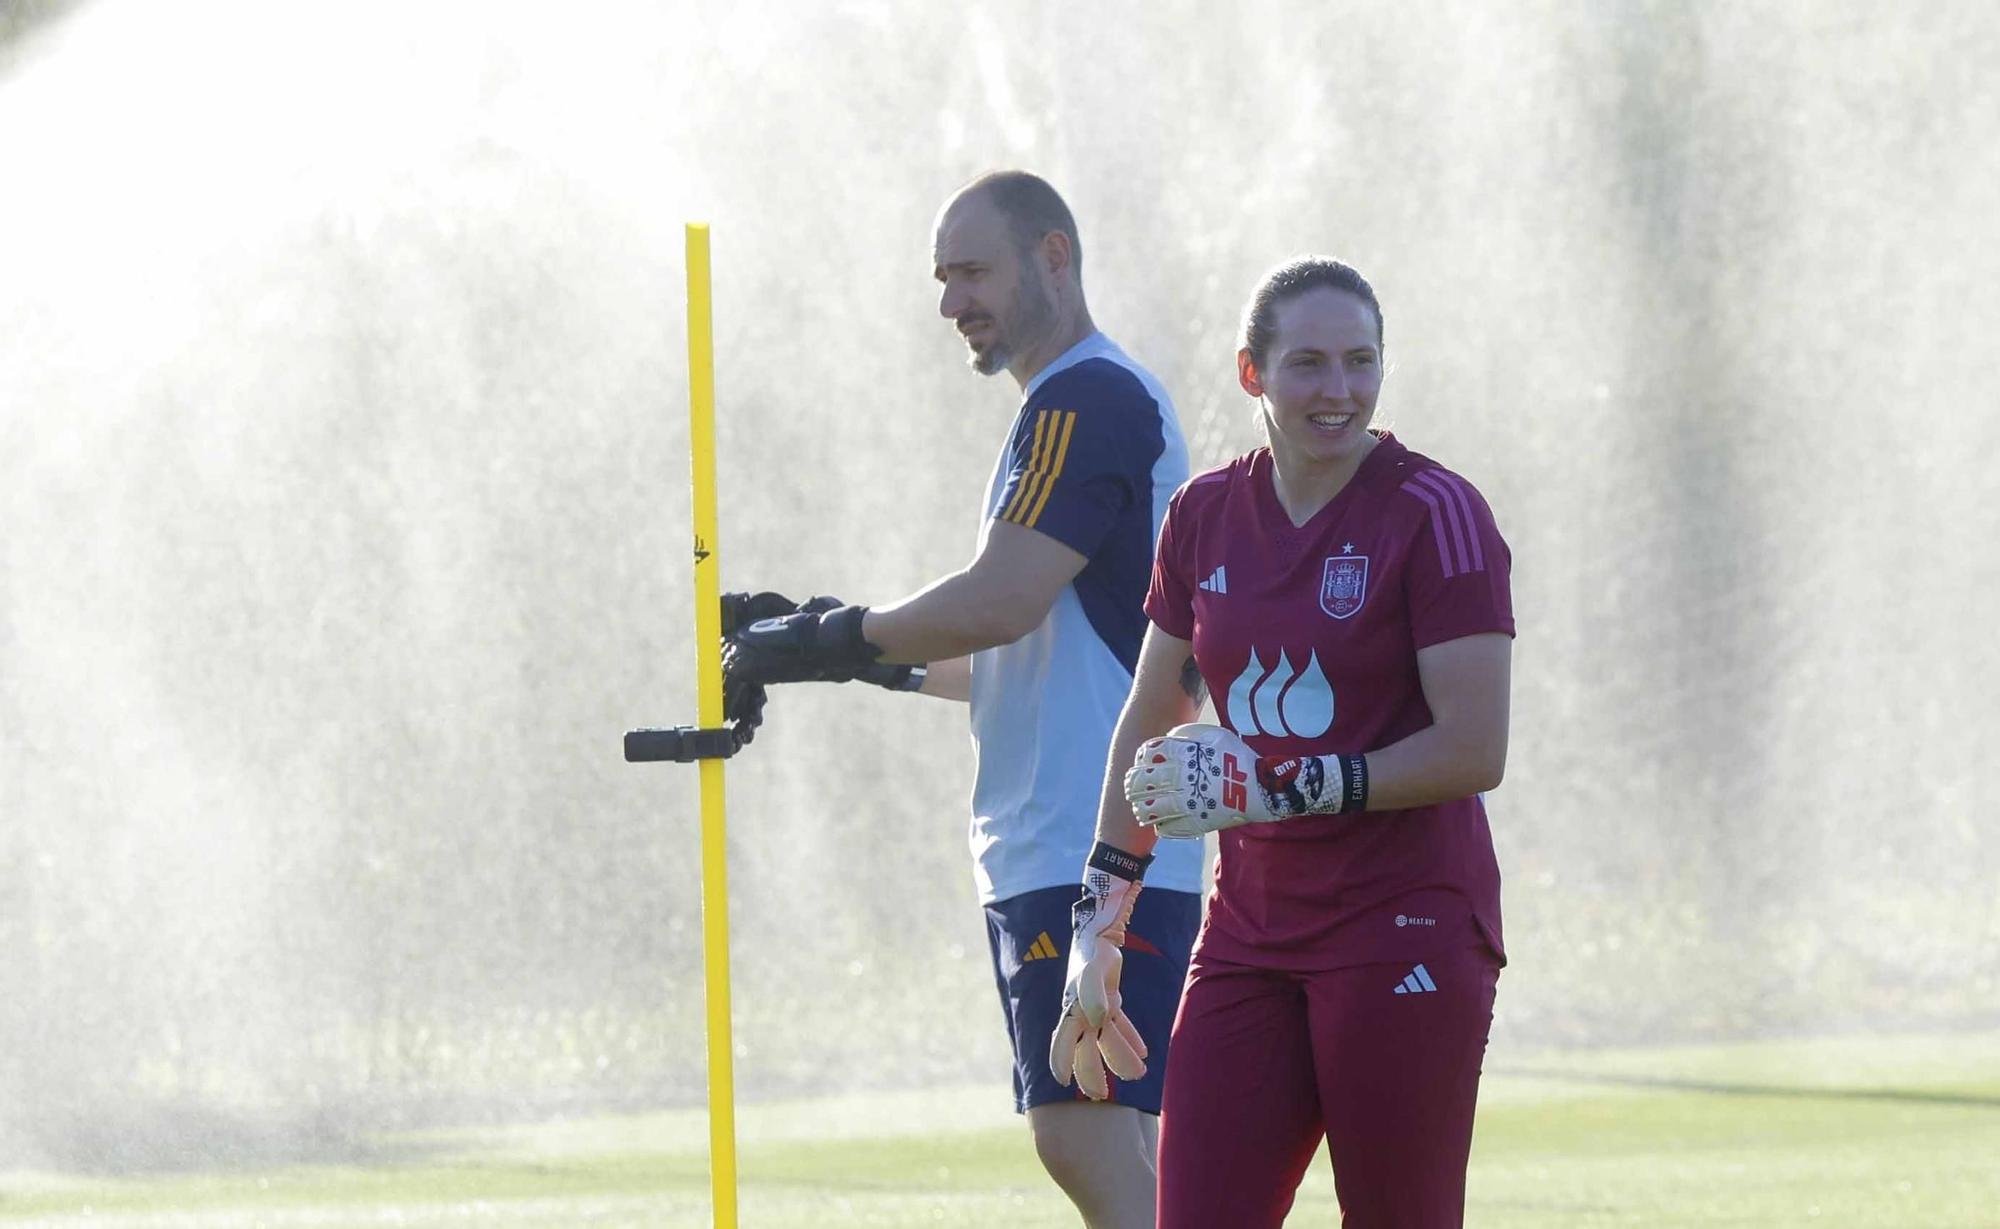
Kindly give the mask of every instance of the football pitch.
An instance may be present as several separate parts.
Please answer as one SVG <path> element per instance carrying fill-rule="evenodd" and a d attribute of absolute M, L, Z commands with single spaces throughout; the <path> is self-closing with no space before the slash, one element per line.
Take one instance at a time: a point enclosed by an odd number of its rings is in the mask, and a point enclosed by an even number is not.
<path fill-rule="evenodd" d="M 2000 1033 L 1489 1056 L 1470 1180 L 1468 1224 L 1488 1229 L 1606 1226 L 2000 1227 Z M 708 1226 L 705 1116 L 692 1110 L 506 1127 L 383 1135 L 275 1167 L 218 1167 L 114 1176 L 28 1171 L 0 1174 L 0 1223 L 75 1227 L 618 1226 Z M 740 1224 L 759 1229 L 817 1226 L 1071 1226 L 1077 1222 L 1043 1177 L 1003 1090 L 979 1086 L 740 1107 Z M 1289 1225 L 1336 1225 L 1332 1178 L 1322 1157 L 1306 1181 Z"/>

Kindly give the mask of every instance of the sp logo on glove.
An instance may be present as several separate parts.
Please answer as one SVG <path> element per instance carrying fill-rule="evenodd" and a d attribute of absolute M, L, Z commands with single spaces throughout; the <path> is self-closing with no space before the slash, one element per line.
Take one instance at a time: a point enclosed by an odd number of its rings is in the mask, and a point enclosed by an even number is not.
<path fill-rule="evenodd" d="M 1219 726 L 1186 723 L 1142 744 L 1125 779 L 1125 793 L 1139 823 L 1153 827 L 1161 836 L 1187 839 L 1253 822 L 1270 822 L 1283 818 L 1267 803 L 1261 783 L 1252 789 L 1250 779 L 1258 757 L 1239 736 Z"/>
<path fill-rule="evenodd" d="M 1273 822 L 1301 815 L 1349 813 L 1366 809 L 1369 776 L 1364 755 L 1258 757 L 1239 736 L 1219 726 L 1187 723 L 1141 745 L 1125 778 L 1125 794 L 1139 823 L 1153 827 L 1161 836 L 1187 839 L 1249 823 Z"/>

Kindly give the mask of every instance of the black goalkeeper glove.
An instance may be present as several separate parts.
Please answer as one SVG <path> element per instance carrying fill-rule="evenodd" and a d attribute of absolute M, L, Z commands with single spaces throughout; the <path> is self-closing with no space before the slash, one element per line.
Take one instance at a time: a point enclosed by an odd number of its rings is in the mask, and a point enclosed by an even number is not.
<path fill-rule="evenodd" d="M 724 718 L 734 732 L 739 746 L 753 742 L 755 731 L 762 723 L 768 696 L 764 686 L 738 677 L 733 678 L 725 667 L 723 699 Z M 749 593 L 734 592 L 721 595 L 721 627 L 726 658 L 729 635 L 736 630 L 758 620 L 790 613 L 797 609 L 797 604 L 780 594 L 769 592 Z"/>
<path fill-rule="evenodd" d="M 924 666 L 876 662 L 880 650 L 861 638 L 860 624 L 868 608 L 848 605 L 833 597 L 815 596 L 796 604 L 779 593 L 763 592 L 755 594 L 723 594 L 724 662 L 726 691 L 731 684 L 744 691 L 771 683 L 810 681 L 846 682 L 855 679 L 894 691 L 918 691 L 927 674 Z"/>
<path fill-rule="evenodd" d="M 738 629 L 724 649 L 725 675 L 751 685 L 816 681 L 848 682 L 879 656 L 879 649 L 867 643 L 861 632 L 867 608 L 849 605 L 822 611 L 803 611 L 759 620 Z"/>

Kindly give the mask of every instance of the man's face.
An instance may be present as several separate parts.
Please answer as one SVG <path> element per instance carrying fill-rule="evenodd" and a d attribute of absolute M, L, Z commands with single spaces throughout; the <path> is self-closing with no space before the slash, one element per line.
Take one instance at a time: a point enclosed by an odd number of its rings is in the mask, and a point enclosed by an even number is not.
<path fill-rule="evenodd" d="M 1054 327 L 1055 308 L 1028 253 L 1019 251 L 1007 220 L 980 193 L 952 200 L 940 215 L 934 241 L 934 275 L 941 286 L 939 311 L 953 322 L 970 349 L 969 363 L 979 373 L 990 375 L 1007 368 L 1016 355 L 1047 337 Z"/>

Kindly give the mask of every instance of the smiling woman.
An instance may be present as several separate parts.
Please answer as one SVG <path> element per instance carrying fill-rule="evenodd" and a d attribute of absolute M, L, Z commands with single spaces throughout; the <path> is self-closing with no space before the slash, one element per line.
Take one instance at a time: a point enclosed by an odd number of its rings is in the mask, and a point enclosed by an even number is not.
<path fill-rule="evenodd" d="M 1381 309 L 1365 278 L 1339 261 L 1305 257 L 1268 274 L 1249 303 L 1237 364 L 1240 387 L 1259 400 L 1268 446 L 1192 479 L 1174 497 L 1161 530 L 1146 610 L 1151 622 L 1108 763 L 1098 839 L 1137 859 L 1151 854 L 1156 838 L 1221 834 L 1215 886 L 1172 1037 L 1161 1125 L 1158 1198 L 1161 1226 L 1280 1225 L 1322 1136 L 1330 1148 L 1342 1208 L 1357 1222 L 1442 1228 L 1460 1224 L 1476 1094 L 1503 956 L 1497 863 L 1481 795 L 1499 783 L 1506 757 L 1512 616 L 1508 549 L 1479 493 L 1461 477 L 1370 426 L 1381 385 Z M 1181 684 L 1191 662 L 1220 702 L 1222 726 L 1193 724 L 1199 699 Z"/>
<path fill-rule="evenodd" d="M 1352 266 L 1307 257 L 1281 267 L 1266 278 L 1247 309 L 1237 370 L 1243 391 L 1259 399 L 1267 440 L 1274 456 L 1278 495 L 1296 525 L 1301 523 L 1345 485 L 1377 442 L 1369 432 L 1382 382 L 1383 320 L 1373 289 Z"/>

